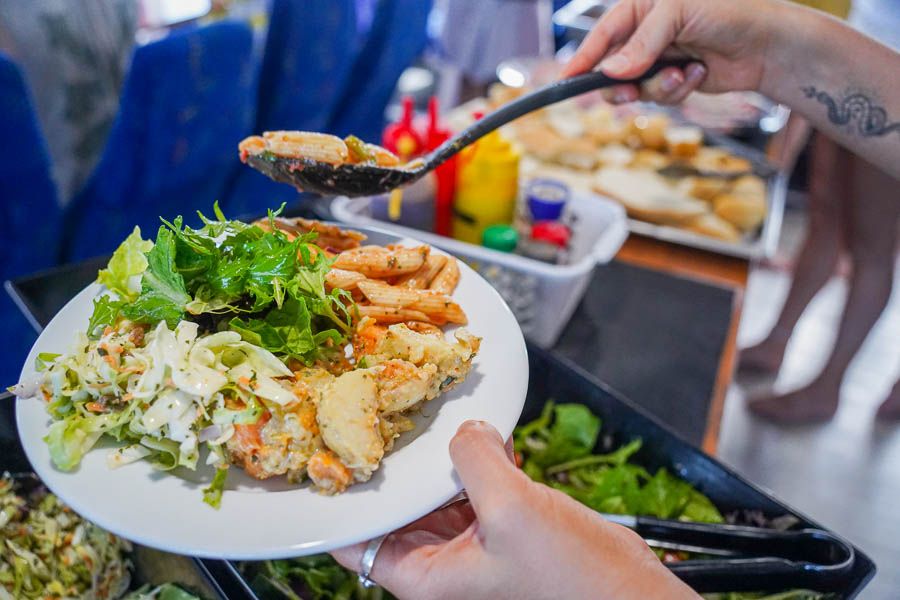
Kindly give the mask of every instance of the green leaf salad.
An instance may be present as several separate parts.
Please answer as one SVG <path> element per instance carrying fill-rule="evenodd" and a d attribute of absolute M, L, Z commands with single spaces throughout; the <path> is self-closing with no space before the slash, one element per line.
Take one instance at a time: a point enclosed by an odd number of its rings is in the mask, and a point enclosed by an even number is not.
<path fill-rule="evenodd" d="M 523 469 L 533 479 L 562 491 L 597 511 L 614 514 L 647 515 L 660 518 L 717 523 L 725 520 L 709 499 L 686 482 L 661 469 L 652 473 L 628 460 L 641 448 L 641 440 L 636 439 L 612 452 L 605 454 L 592 453 L 600 431 L 600 421 L 585 405 L 547 402 L 539 418 L 516 429 L 514 436 L 515 449 L 523 457 Z"/>
<path fill-rule="evenodd" d="M 56 467 L 67 471 L 76 468 L 83 457 L 104 435 L 123 444 L 107 457 L 111 468 L 143 459 L 164 470 L 197 467 L 203 445 L 209 450 L 206 461 L 220 470 L 204 493 L 205 502 L 217 507 L 224 487 L 227 464 L 223 443 L 233 435 L 235 424 L 254 424 L 266 405 L 284 405 L 292 401 L 289 365 L 300 366 L 340 357 L 351 333 L 354 304 L 348 291 L 325 289 L 325 277 L 333 261 L 314 242 L 317 234 L 289 235 L 275 227 L 276 212 L 270 213 L 267 227 L 226 219 L 216 204 L 212 220 L 201 214 L 202 228 L 186 227 L 181 217 L 162 223 L 153 241 L 143 239 L 137 227 L 119 247 L 97 278 L 106 291 L 94 300 L 93 314 L 67 354 L 38 356 L 39 381 L 19 384 L 15 391 L 19 396 L 43 395 L 54 421 L 45 439 Z"/>

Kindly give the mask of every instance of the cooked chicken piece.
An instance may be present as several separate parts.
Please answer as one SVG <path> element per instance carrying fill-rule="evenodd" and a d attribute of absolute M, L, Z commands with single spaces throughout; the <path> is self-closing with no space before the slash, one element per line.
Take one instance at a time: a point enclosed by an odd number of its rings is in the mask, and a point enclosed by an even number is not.
<path fill-rule="evenodd" d="M 240 466 L 251 476 L 258 479 L 287 474 L 290 480 L 300 480 L 305 469 L 307 461 L 316 450 L 322 446 L 321 439 L 315 430 L 315 421 L 312 428 L 306 426 L 310 420 L 302 413 L 310 410 L 302 405 L 298 412 L 283 412 L 275 410 L 260 418 L 255 424 L 245 425 L 235 425 L 235 433 L 226 443 L 226 448 L 229 453 L 231 462 Z"/>
<path fill-rule="evenodd" d="M 471 363 L 480 346 L 481 339 L 462 328 L 455 333 L 456 341 L 452 343 L 432 335 L 416 333 L 401 323 L 389 327 L 387 332 L 379 343 L 374 353 L 367 357 L 367 364 L 373 365 L 394 359 L 399 359 L 410 362 L 419 367 L 430 364 L 437 368 L 437 376 L 441 384 L 440 390 L 445 391 L 464 378 L 471 367 Z"/>
<path fill-rule="evenodd" d="M 403 360 L 388 360 L 370 369 L 375 376 L 380 412 L 386 414 L 402 412 L 410 409 L 422 402 L 434 398 L 439 394 L 442 381 L 438 376 L 437 367 L 432 364 L 426 364 L 420 367 Z"/>
<path fill-rule="evenodd" d="M 318 450 L 310 459 L 308 465 L 308 473 L 312 482 L 325 494 L 335 494 L 343 492 L 350 484 L 352 480 L 352 473 L 338 458 L 331 450 Z"/>
<path fill-rule="evenodd" d="M 381 416 L 379 420 L 379 429 L 385 444 L 385 453 L 389 452 L 393 449 L 394 441 L 404 432 L 413 430 L 415 425 L 411 419 L 399 413 L 394 413 Z"/>
<path fill-rule="evenodd" d="M 225 443 L 231 462 L 242 467 L 250 476 L 260 479 L 287 474 L 290 479 L 295 480 L 302 478 L 307 462 L 314 453 L 323 446 L 316 417 L 316 409 L 321 391 L 334 377 L 324 370 L 317 368 L 304 368 L 296 373 L 291 389 L 297 399 L 287 408 L 271 405 L 255 424 L 235 425 L 235 434 Z"/>
<path fill-rule="evenodd" d="M 297 481 L 306 473 L 323 493 L 340 493 L 353 483 L 368 480 L 400 434 L 413 428 L 413 423 L 404 414 L 423 402 L 435 397 L 466 376 L 481 340 L 459 329 L 454 343 L 432 333 L 418 333 L 401 324 L 388 328 L 363 320 L 354 341 L 358 358 L 365 358 L 365 366 L 335 376 L 319 367 L 299 367 L 289 388 L 297 399 L 287 408 L 273 404 L 254 425 L 235 425 L 235 434 L 226 444 L 231 462 L 243 467 L 251 476 L 261 479 L 284 474 Z"/>
<path fill-rule="evenodd" d="M 367 355 L 373 354 L 381 342 L 388 329 L 382 325 L 380 325 L 373 319 L 368 317 L 364 317 L 357 326 L 356 331 L 352 339 L 353 351 L 354 357 L 358 360 Z"/>
<path fill-rule="evenodd" d="M 317 420 L 324 441 L 346 467 L 353 470 L 354 478 L 358 481 L 366 481 L 377 467 L 384 453 L 384 442 L 379 432 L 377 414 L 379 406 L 375 376 L 367 369 L 358 369 L 339 376 L 323 390 L 317 409 Z"/>

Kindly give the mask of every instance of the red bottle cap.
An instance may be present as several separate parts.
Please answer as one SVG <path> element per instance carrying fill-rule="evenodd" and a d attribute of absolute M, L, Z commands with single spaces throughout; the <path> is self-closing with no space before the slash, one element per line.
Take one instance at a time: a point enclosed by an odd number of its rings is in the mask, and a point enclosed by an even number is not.
<path fill-rule="evenodd" d="M 554 221 L 541 221 L 533 224 L 531 231 L 531 238 L 536 241 L 540 241 L 552 244 L 562 248 L 567 246 L 571 237 L 571 230 L 564 224 Z"/>
<path fill-rule="evenodd" d="M 403 159 L 408 159 L 421 153 L 424 147 L 424 143 L 421 136 L 413 127 L 414 107 L 412 96 L 405 96 L 402 101 L 402 113 L 400 121 L 388 125 L 383 132 L 382 145 L 387 149 L 399 155 Z"/>

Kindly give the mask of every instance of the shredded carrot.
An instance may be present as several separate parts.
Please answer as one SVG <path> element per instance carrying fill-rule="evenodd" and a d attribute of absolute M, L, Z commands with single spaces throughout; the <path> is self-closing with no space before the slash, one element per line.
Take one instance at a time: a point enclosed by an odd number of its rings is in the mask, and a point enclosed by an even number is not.
<path fill-rule="evenodd" d="M 251 387 L 251 381 L 249 377 L 243 376 L 238 378 L 238 383 L 246 387 Z"/>
<path fill-rule="evenodd" d="M 97 402 L 89 402 L 85 404 L 85 408 L 91 412 L 100 413 L 105 412 L 105 409 L 103 405 Z"/>

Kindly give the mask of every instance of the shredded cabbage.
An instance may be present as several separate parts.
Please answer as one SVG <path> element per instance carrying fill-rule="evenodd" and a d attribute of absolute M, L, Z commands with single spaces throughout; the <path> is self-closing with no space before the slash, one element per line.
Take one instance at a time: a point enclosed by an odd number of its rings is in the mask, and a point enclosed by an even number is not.
<path fill-rule="evenodd" d="M 87 600 L 101 600 L 119 598 L 127 589 L 130 583 L 129 564 L 125 554 L 132 550 L 129 543 L 82 519 L 41 486 L 26 495 L 15 480 L 6 474 L 0 477 L 0 540 L 4 545 L 0 555 L 0 599 L 24 599 L 67 598 Z"/>
<path fill-rule="evenodd" d="M 291 371 L 273 353 L 246 342 L 237 332 L 227 331 L 200 336 L 197 323 L 182 321 L 172 330 L 163 319 L 153 330 L 136 336 L 137 325 L 123 320 L 117 328 L 108 327 L 96 341 L 80 333 L 71 352 L 45 362 L 40 387 L 54 420 L 46 439 L 54 465 L 63 470 L 72 470 L 105 433 L 127 444 L 111 452 L 106 462 L 115 468 L 144 458 L 161 471 L 182 467 L 196 470 L 202 445 L 211 451 L 209 462 L 220 468 L 211 498 L 217 502 L 224 484 L 224 454 L 222 447 L 234 433 L 234 424 L 253 424 L 264 412 L 261 400 L 283 405 L 295 400 L 288 384 L 279 379 L 292 376 Z M 216 434 L 201 442 L 199 433 L 214 425 Z"/>

